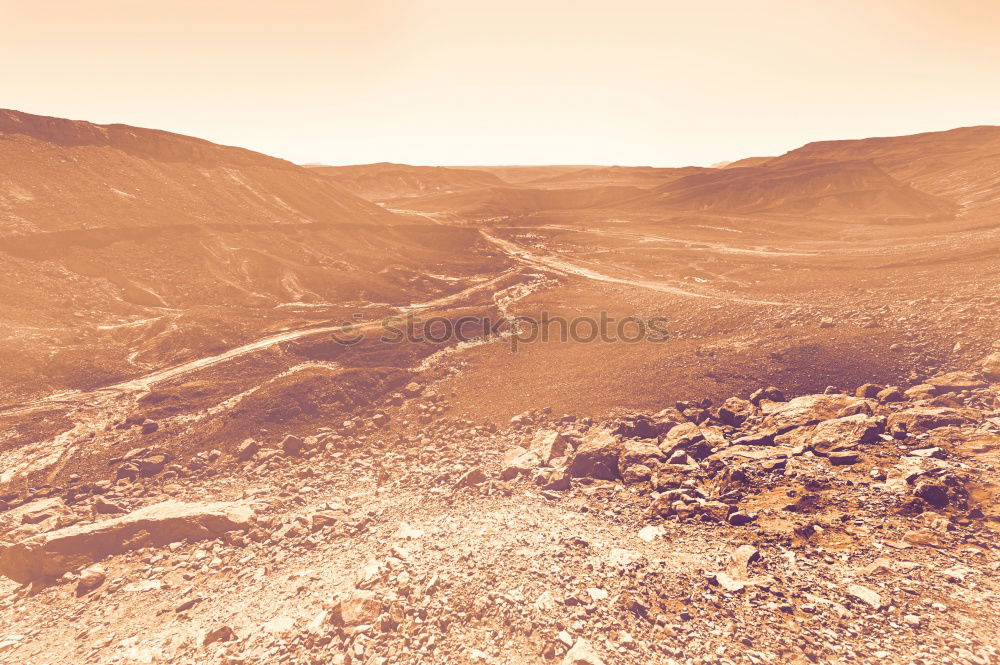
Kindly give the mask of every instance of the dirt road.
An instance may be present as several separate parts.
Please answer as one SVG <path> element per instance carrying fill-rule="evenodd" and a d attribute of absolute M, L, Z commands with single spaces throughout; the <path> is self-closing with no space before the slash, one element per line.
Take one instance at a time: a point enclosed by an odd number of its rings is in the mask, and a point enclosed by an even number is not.
<path fill-rule="evenodd" d="M 530 251 L 517 244 L 481 231 L 482 235 L 490 242 L 513 258 L 532 267 L 549 270 L 564 275 L 574 275 L 601 282 L 627 285 L 685 297 L 763 305 L 779 306 L 790 304 L 784 302 L 750 299 L 737 296 L 723 296 L 690 291 L 652 280 L 630 279 L 611 276 L 569 261 L 562 257 Z"/>
<path fill-rule="evenodd" d="M 328 323 L 318 326 L 289 330 L 274 334 L 256 341 L 233 348 L 218 354 L 204 357 L 152 372 L 142 376 L 88 391 L 64 391 L 34 401 L 0 407 L 0 414 L 13 415 L 28 413 L 59 405 L 71 405 L 94 401 L 102 397 L 142 391 L 162 382 L 226 362 L 233 359 L 283 343 L 319 335 L 344 332 L 346 323 Z M 499 282 L 511 276 L 513 270 L 506 270 L 497 276 L 470 286 L 455 293 L 400 308 L 402 312 L 425 310 L 452 305 L 480 291 L 495 287 Z M 382 323 L 381 319 L 352 325 L 351 335 L 376 330 Z"/>

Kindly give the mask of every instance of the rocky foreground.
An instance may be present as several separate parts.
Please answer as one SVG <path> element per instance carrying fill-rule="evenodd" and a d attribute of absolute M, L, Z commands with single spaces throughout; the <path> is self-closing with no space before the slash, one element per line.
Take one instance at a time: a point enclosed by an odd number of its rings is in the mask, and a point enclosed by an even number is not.
<path fill-rule="evenodd" d="M 723 403 L 677 403 L 660 411 L 599 422 L 540 410 L 520 415 L 503 429 L 443 417 L 433 386 L 408 386 L 411 398 L 377 416 L 318 428 L 314 436 L 245 441 L 233 451 L 208 451 L 186 460 L 170 460 L 170 451 L 136 449 L 110 466 L 108 478 L 8 495 L 1 514 L 0 661 L 15 663 L 638 663 L 990 663 L 1000 661 L 1000 625 L 997 486 L 1000 444 L 1000 358 L 993 357 L 976 373 L 951 372 L 910 388 L 870 385 L 790 398 L 774 387 Z"/>

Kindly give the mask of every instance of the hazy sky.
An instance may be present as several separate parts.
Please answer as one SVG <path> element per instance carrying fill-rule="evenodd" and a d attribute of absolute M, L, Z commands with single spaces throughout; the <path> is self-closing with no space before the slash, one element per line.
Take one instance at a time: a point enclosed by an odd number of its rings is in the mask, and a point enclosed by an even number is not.
<path fill-rule="evenodd" d="M 434 164 L 575 163 L 678 165 L 705 164 L 752 155 L 778 154 L 810 140 L 900 134 L 978 124 L 1000 124 L 1000 3 L 989 0 L 791 0 L 785 1 L 481 0 L 237 0 L 0 0 L 0 106 L 49 115 L 160 128 L 254 149 L 295 161 L 337 164 L 388 161 Z"/>

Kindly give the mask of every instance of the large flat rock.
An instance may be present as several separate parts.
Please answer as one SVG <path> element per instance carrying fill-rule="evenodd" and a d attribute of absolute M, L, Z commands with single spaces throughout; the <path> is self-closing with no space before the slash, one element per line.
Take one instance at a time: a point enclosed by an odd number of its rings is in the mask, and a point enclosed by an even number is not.
<path fill-rule="evenodd" d="M 25 583 L 44 578 L 58 576 L 119 553 L 148 546 L 164 546 L 172 542 L 184 540 L 195 541 L 217 537 L 230 530 L 247 530 L 254 511 L 247 505 L 235 503 L 188 503 L 167 501 L 112 519 L 85 525 L 76 525 L 33 536 L 0 550 L 0 574 L 20 583 Z"/>
<path fill-rule="evenodd" d="M 835 394 L 814 394 L 797 397 L 787 402 L 762 402 L 761 407 L 765 416 L 764 427 L 772 427 L 784 431 L 797 427 L 809 425 L 836 418 L 841 410 L 851 406 L 855 406 L 865 400 L 852 396 L 840 393 Z"/>

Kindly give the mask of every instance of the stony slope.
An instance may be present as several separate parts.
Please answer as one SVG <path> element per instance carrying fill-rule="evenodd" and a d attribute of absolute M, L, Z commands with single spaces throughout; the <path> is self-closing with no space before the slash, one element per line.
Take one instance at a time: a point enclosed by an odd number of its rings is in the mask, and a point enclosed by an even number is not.
<path fill-rule="evenodd" d="M 231 453 L 205 452 L 187 459 L 162 459 L 142 449 L 111 465 L 106 480 L 83 480 L 65 489 L 7 498 L 3 537 L 10 545 L 0 552 L 0 570 L 28 584 L 5 586 L 3 655 L 18 662 L 288 662 L 597 663 L 937 662 L 990 663 L 997 659 L 996 549 L 1000 387 L 973 374 L 951 373 L 907 389 L 875 386 L 788 399 L 774 388 L 716 406 L 690 403 L 604 422 L 534 410 L 500 428 L 440 417 L 433 384 L 408 387 L 401 401 L 372 418 L 322 426 L 306 438 L 270 434 Z M 1000 379 L 1000 368 L 990 359 L 982 372 Z"/>
<path fill-rule="evenodd" d="M 277 158 L 163 131 L 36 116 L 15 111 L 0 111 L 0 301 L 2 383 L 0 404 L 22 396 L 97 385 L 252 340 L 282 328 L 331 319 L 347 306 L 419 302 L 455 288 L 448 280 L 495 268 L 475 233 L 460 229 L 422 229 L 343 189 L 329 178 Z"/>
<path fill-rule="evenodd" d="M 810 143 L 773 160 L 772 164 L 819 160 L 869 160 L 895 178 L 920 190 L 955 201 L 971 209 L 982 207 L 994 209 L 1000 202 L 997 186 L 997 175 L 1000 170 L 1000 126 L 979 126 L 905 136 L 833 141 L 822 141 Z"/>
<path fill-rule="evenodd" d="M 0 109 L 0 231 L 1 238 L 47 232 L 184 226 L 191 224 L 225 224 L 234 226 L 278 223 L 391 222 L 391 216 L 305 168 L 266 155 L 167 132 L 120 125 L 100 125 Z"/>

